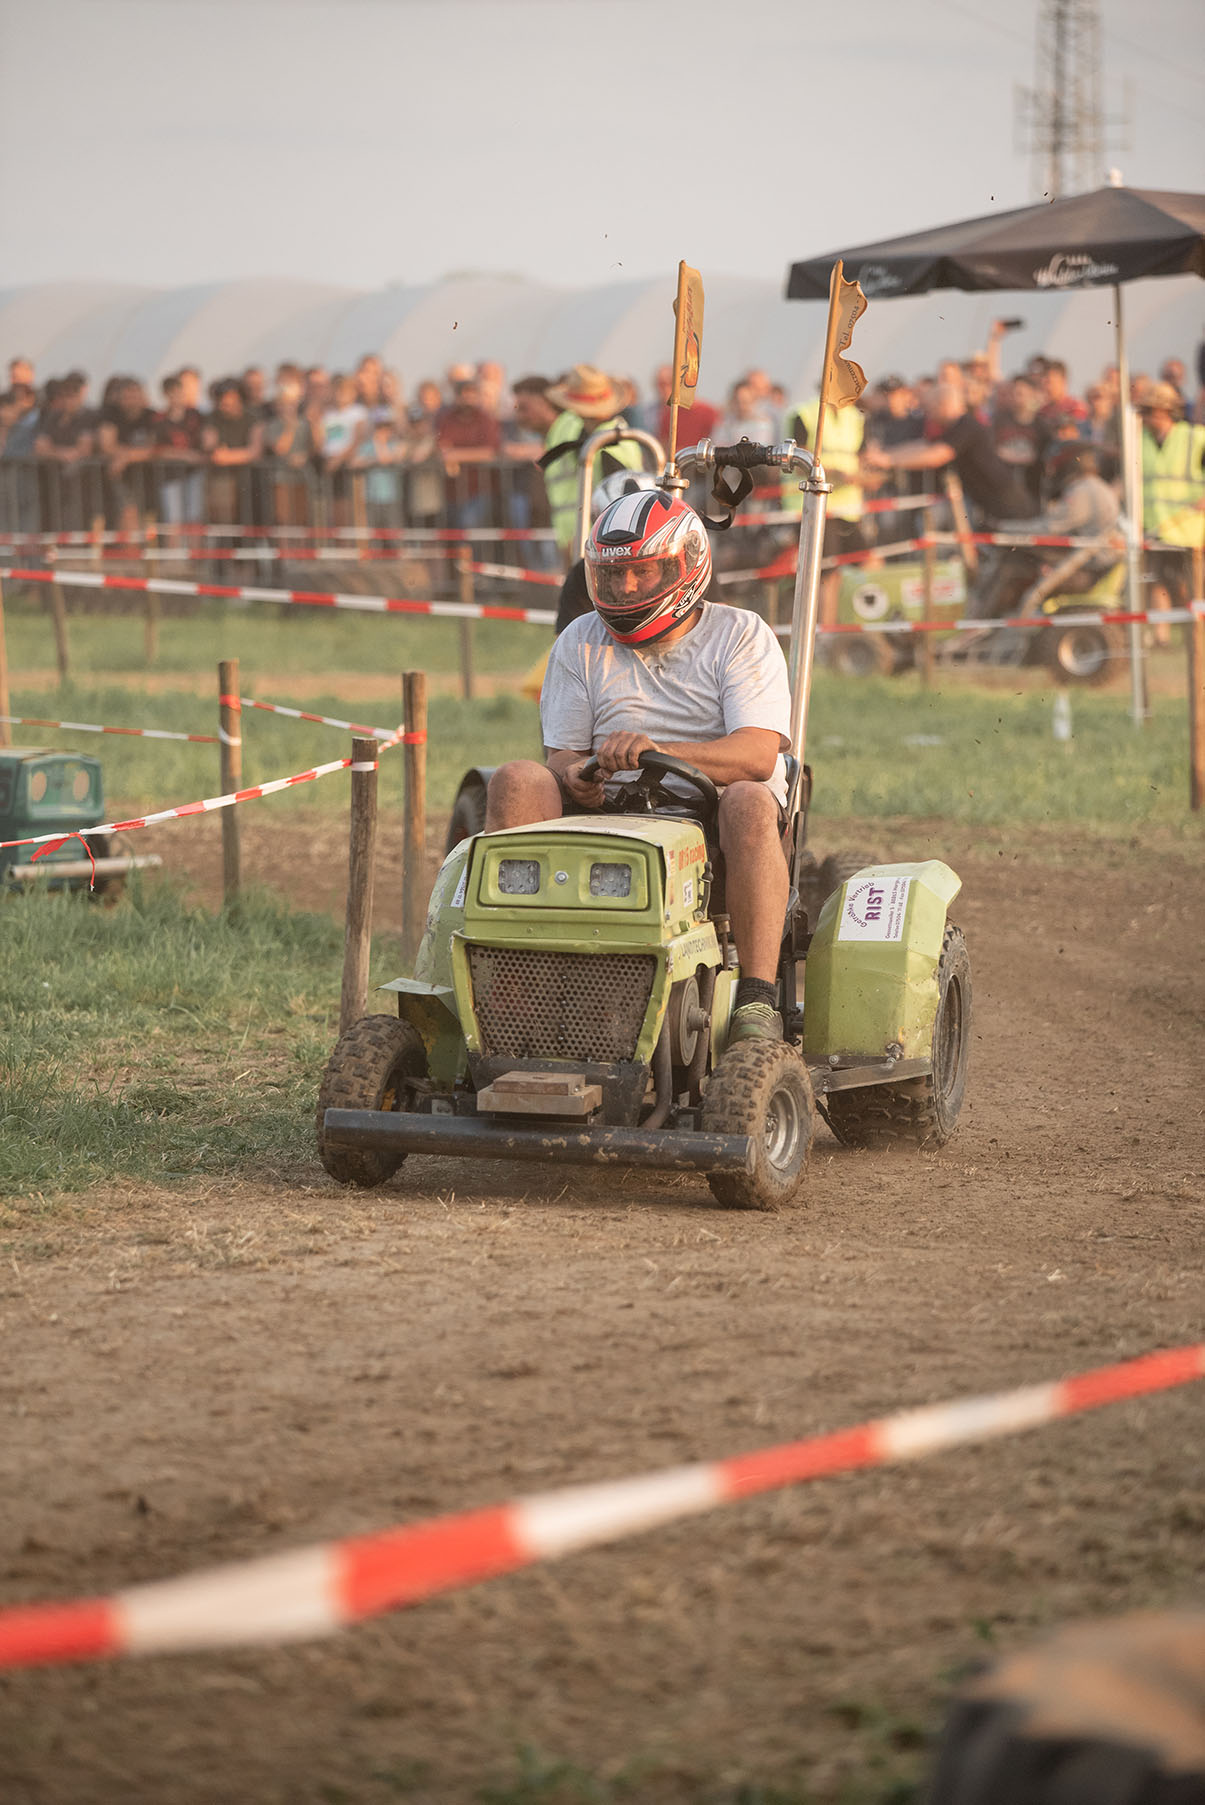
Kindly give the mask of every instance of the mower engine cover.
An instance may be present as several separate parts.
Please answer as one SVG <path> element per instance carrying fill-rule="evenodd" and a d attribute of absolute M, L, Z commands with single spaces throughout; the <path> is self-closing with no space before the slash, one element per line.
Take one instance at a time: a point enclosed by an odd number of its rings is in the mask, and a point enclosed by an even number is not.
<path fill-rule="evenodd" d="M 715 930 L 707 914 L 707 853 L 702 831 L 692 819 L 595 815 L 560 819 L 477 836 L 457 847 L 445 861 L 435 885 L 413 979 L 394 981 L 400 1012 L 422 1034 L 435 1084 L 454 1082 L 467 1068 L 477 1089 L 514 1069 L 577 1071 L 603 1083 L 606 1120 L 634 1120 L 674 985 L 722 963 Z"/>
<path fill-rule="evenodd" d="M 891 1053 L 904 1060 L 925 1056 L 929 1051 L 939 996 L 938 975 L 949 904 L 961 889 L 961 880 L 945 863 L 932 861 L 869 866 L 847 881 L 825 901 L 808 951 L 805 969 L 804 1052 L 810 1063 L 832 1058 L 878 1060 Z"/>

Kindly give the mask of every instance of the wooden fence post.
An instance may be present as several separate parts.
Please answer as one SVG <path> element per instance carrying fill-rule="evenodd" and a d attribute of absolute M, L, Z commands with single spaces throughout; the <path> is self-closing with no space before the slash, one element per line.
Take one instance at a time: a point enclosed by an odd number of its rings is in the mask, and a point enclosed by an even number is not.
<path fill-rule="evenodd" d="M 160 602 L 158 594 L 149 589 L 145 592 L 145 663 L 149 668 L 157 662 L 159 632 Z M 155 515 L 148 513 L 144 516 L 145 558 L 146 574 L 153 580 L 158 573 L 159 565 L 155 553 L 157 525 Z"/>
<path fill-rule="evenodd" d="M 101 569 L 103 565 L 103 537 L 105 529 L 105 517 L 103 513 L 96 513 L 91 518 L 90 532 L 92 541 L 92 561 L 94 569 Z"/>
<path fill-rule="evenodd" d="M 242 770 L 241 707 L 239 696 L 239 660 L 222 661 L 218 665 L 220 762 L 220 793 L 226 795 L 241 788 Z M 241 864 L 237 805 L 222 809 L 223 895 L 226 906 L 234 904 L 239 897 L 241 885 Z"/>
<path fill-rule="evenodd" d="M 923 610 L 922 619 L 924 623 L 932 622 L 934 611 L 935 547 L 926 522 L 923 552 Z M 922 686 L 929 687 L 933 681 L 934 655 L 932 632 L 925 627 L 920 636 L 921 642 L 918 665 Z"/>
<path fill-rule="evenodd" d="M 64 595 L 60 583 L 56 580 L 48 586 L 48 603 L 54 636 L 57 668 L 60 687 L 68 682 L 70 673 L 70 660 L 67 615 Z"/>
<path fill-rule="evenodd" d="M 954 522 L 959 548 L 967 577 L 973 579 L 978 575 L 978 549 L 973 541 L 970 521 L 960 478 L 952 467 L 947 467 L 943 473 L 944 486 Z M 927 530 L 929 509 L 920 510 Z"/>
<path fill-rule="evenodd" d="M 764 582 L 763 590 L 765 617 L 772 630 L 778 627 L 780 585 L 776 579 L 769 579 Z"/>
<path fill-rule="evenodd" d="M 463 615 L 459 622 L 459 642 L 462 695 L 465 700 L 472 700 L 474 695 L 473 648 L 473 620 Z M 457 553 L 458 598 L 462 605 L 471 606 L 474 602 L 474 578 L 472 568 L 472 551 L 467 545 Z"/>
<path fill-rule="evenodd" d="M 11 714 L 8 673 L 8 665 L 3 597 L 3 584 L 0 580 L 0 715 Z M 0 747 L 9 747 L 13 744 L 10 726 L 7 721 L 0 720 Z"/>
<path fill-rule="evenodd" d="M 1195 812 L 1205 807 L 1205 615 L 1196 612 L 1187 628 L 1190 777 L 1190 809 Z M 1192 550 L 1192 601 L 1205 600 L 1205 549 L 1195 546 Z"/>
<path fill-rule="evenodd" d="M 344 955 L 339 1024 L 340 1035 L 365 1013 L 370 963 L 375 866 L 378 742 L 369 738 L 352 738 L 348 879 Z"/>
<path fill-rule="evenodd" d="M 426 847 L 427 685 L 425 671 L 410 671 L 403 675 L 404 718 L 404 815 L 402 947 L 404 964 L 412 966 L 423 932 L 427 899 L 425 881 Z"/>

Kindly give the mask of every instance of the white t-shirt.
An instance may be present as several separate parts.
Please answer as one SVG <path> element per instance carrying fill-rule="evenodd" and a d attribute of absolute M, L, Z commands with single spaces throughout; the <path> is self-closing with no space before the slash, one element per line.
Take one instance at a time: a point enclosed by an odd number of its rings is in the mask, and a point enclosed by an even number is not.
<path fill-rule="evenodd" d="M 554 643 L 541 691 L 542 740 L 549 750 L 595 750 L 611 733 L 623 731 L 644 733 L 660 744 L 716 740 L 747 726 L 778 732 L 784 746 L 789 743 L 790 699 L 786 661 L 776 636 L 759 616 L 737 607 L 705 602 L 690 632 L 666 649 L 655 643 L 643 649 L 617 643 L 594 611 L 572 622 Z M 785 765 L 780 755 L 769 786 L 780 801 L 785 801 Z"/>
<path fill-rule="evenodd" d="M 322 416 L 323 448 L 327 455 L 338 455 L 347 450 L 360 426 L 368 420 L 368 411 L 360 403 L 353 403 L 343 408 L 327 410 Z"/>

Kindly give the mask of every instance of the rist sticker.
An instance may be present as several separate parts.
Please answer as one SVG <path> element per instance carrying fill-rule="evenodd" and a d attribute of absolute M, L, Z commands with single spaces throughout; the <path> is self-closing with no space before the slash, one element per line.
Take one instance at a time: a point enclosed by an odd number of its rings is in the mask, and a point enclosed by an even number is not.
<path fill-rule="evenodd" d="M 908 877 L 887 877 L 877 878 L 872 876 L 851 882 L 847 887 L 837 936 L 838 940 L 885 941 L 899 941 L 902 937 L 907 902 L 912 879 Z"/>
<path fill-rule="evenodd" d="M 450 906 L 455 909 L 463 908 L 467 892 L 468 862 L 467 859 L 461 873 Z"/>
<path fill-rule="evenodd" d="M 682 899 L 684 907 L 692 907 L 694 902 L 694 883 L 692 878 L 688 878 L 683 881 L 682 888 Z"/>

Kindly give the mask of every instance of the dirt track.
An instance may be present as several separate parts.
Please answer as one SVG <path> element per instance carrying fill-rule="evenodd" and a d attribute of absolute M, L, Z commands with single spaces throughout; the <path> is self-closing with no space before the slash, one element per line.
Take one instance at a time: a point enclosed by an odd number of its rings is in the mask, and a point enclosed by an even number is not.
<path fill-rule="evenodd" d="M 1205 995 L 1199 850 L 992 838 L 936 836 L 967 883 L 953 913 L 966 930 L 974 962 L 976 1037 L 965 1127 L 939 1156 L 850 1155 L 819 1131 L 806 1207 L 778 1218 L 715 1212 L 701 1183 L 417 1161 L 381 1194 L 349 1197 L 304 1161 L 277 1185 L 95 1195 L 35 1219 L 1 1281 L 0 1598 L 66 1597 L 542 1488 L 735 1451 L 930 1400 L 1042 1378 L 1201 1335 L 1204 1147 L 1200 1044 Z M 1201 1593 L 1203 1443 L 1199 1387 L 905 1469 L 832 1480 L 427 1605 L 329 1642 L 290 1649 L 0 1676 L 0 1771 L 6 1805 L 469 1800 L 516 1773 L 516 1747 L 639 1778 L 623 1797 L 669 1802 L 731 1799 L 742 1780 L 821 1800 L 885 1798 L 889 1777 L 915 1770 L 914 1746 L 952 1669 L 1057 1617 Z M 936 838 L 914 827 L 878 838 L 887 852 L 913 853 Z M 503 1791 L 493 1798 L 585 1799 L 567 1783 L 561 1791 Z"/>

